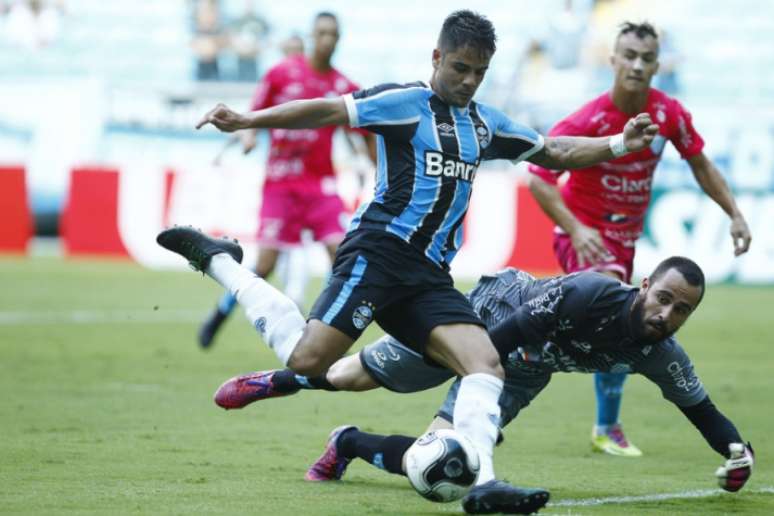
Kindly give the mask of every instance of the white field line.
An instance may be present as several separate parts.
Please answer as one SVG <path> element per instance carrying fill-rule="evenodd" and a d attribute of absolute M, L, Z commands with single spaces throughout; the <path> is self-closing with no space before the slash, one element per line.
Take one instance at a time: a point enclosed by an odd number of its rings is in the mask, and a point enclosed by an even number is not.
<path fill-rule="evenodd" d="M 730 496 L 734 496 L 734 494 L 726 492 L 720 489 L 706 489 L 702 490 L 695 490 L 673 493 L 651 494 L 645 495 L 613 497 L 581 499 L 567 499 L 549 503 L 547 507 L 581 507 L 596 506 L 610 504 L 623 504 L 647 502 L 657 502 L 667 500 L 705 498 L 724 494 Z M 755 493 L 774 494 L 774 487 L 768 486 L 758 488 L 742 489 L 741 493 Z"/>
<path fill-rule="evenodd" d="M 115 310 L 105 310 L 93 309 L 62 311 L 0 311 L 0 326 L 7 325 L 26 325 L 101 324 L 113 324 L 117 323 L 134 324 L 162 324 L 182 322 L 199 322 L 205 317 L 207 312 L 206 308 L 198 310 L 164 309 L 149 308 L 147 309 Z"/>

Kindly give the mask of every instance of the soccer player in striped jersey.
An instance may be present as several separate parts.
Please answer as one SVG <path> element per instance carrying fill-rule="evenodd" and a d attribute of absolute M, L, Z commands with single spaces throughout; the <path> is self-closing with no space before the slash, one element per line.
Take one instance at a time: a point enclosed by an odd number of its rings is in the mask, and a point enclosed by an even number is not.
<path fill-rule="evenodd" d="M 242 251 L 228 242 L 219 242 L 189 228 L 173 228 L 158 234 L 159 244 L 180 254 L 235 295 L 251 322 L 283 363 L 299 374 L 318 376 L 343 355 L 373 320 L 401 341 L 413 344 L 421 354 L 463 376 L 453 414 L 455 429 L 472 440 L 480 456 L 481 466 L 478 482 L 469 495 L 474 500 L 483 500 L 497 511 L 510 512 L 527 500 L 547 500 L 547 491 L 516 488 L 495 478 L 492 456 L 500 413 L 498 400 L 503 388 L 504 371 L 483 324 L 465 296 L 454 289 L 449 267 L 462 242 L 462 227 L 479 161 L 492 159 L 525 160 L 550 168 L 581 168 L 648 147 L 659 127 L 645 113 L 632 118 L 618 136 L 598 138 L 561 137 L 545 139 L 531 129 L 517 124 L 492 107 L 472 101 L 494 55 L 496 36 L 490 20 L 468 10 L 453 12 L 444 22 L 432 58 L 433 71 L 429 83 L 387 84 L 340 97 L 300 100 L 241 115 L 220 103 L 204 115 L 197 128 L 210 124 L 225 132 L 254 128 L 308 128 L 336 125 L 358 126 L 377 135 L 377 179 L 374 199 L 360 208 L 337 252 L 330 280 L 312 309 L 308 323 L 290 299 L 238 264 Z"/>
<path fill-rule="evenodd" d="M 691 115 L 677 100 L 649 86 L 658 69 L 659 42 L 655 29 L 648 23 L 637 24 L 628 22 L 621 26 L 611 60 L 615 75 L 612 89 L 589 102 L 556 124 L 548 134 L 555 136 L 597 136 L 617 134 L 633 113 L 648 112 L 659 125 L 659 132 L 649 148 L 581 170 L 566 168 L 551 170 L 538 164 L 530 166 L 530 189 L 542 208 L 556 224 L 554 243 L 555 254 L 564 271 L 595 270 L 631 283 L 636 241 L 642 233 L 646 210 L 649 205 L 653 175 L 668 140 L 688 163 L 699 186 L 728 214 L 735 255 L 741 255 L 748 250 L 751 238 L 747 224 L 720 172 L 703 152 L 704 141 L 693 125 Z M 619 418 L 625 372 L 596 373 L 594 380 L 597 402 L 596 424 L 592 433 L 592 450 L 619 456 L 638 457 L 642 452 L 625 437 Z M 560 188 L 556 180 L 567 172 L 568 179 Z"/>

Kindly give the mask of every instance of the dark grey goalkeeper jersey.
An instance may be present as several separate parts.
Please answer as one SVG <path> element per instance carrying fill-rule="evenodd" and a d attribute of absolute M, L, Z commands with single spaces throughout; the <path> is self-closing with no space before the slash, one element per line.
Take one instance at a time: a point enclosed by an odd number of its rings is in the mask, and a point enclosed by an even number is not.
<path fill-rule="evenodd" d="M 707 396 L 687 354 L 673 337 L 652 345 L 642 345 L 634 340 L 628 314 L 639 290 L 602 274 L 584 272 L 540 280 L 517 269 L 506 269 L 492 276 L 483 276 L 469 295 L 474 308 L 490 329 L 507 318 L 516 317 L 516 329 L 510 346 L 498 350 L 508 371 L 539 375 L 556 372 L 593 372 L 640 373 L 658 385 L 666 399 L 684 407 L 697 404 Z"/>

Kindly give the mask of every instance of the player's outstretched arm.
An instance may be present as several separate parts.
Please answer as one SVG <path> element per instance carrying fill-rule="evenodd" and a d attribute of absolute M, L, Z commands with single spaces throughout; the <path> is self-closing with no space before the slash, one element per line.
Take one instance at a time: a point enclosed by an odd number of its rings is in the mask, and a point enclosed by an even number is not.
<path fill-rule="evenodd" d="M 289 102 L 261 110 L 245 113 L 239 113 L 220 103 L 205 114 L 196 126 L 197 130 L 205 125 L 211 124 L 223 132 L 231 132 L 244 129 L 277 128 L 293 129 L 316 128 L 331 125 L 343 125 L 349 122 L 346 107 L 342 97 L 329 99 L 325 98 L 298 100 Z"/>
<path fill-rule="evenodd" d="M 725 463 L 715 472 L 719 485 L 725 490 L 735 492 L 742 488 L 751 475 L 754 461 L 754 453 L 749 443 L 745 444 L 733 423 L 729 420 L 717 409 L 707 395 L 700 403 L 687 407 L 679 407 L 689 420 L 697 427 L 711 447 L 727 459 Z"/>
<path fill-rule="evenodd" d="M 697 182 L 704 192 L 722 208 L 731 219 L 731 226 L 730 231 L 733 242 L 735 255 L 738 256 L 748 251 L 751 241 L 751 235 L 744 217 L 738 208 L 729 187 L 716 167 L 703 152 L 691 157 L 687 160 Z"/>
<path fill-rule="evenodd" d="M 601 137 L 597 138 L 561 136 L 545 138 L 545 147 L 526 160 L 549 169 L 581 169 L 602 162 L 611 160 L 632 152 L 636 152 L 644 149 L 649 146 L 658 132 L 658 125 L 653 123 L 649 115 L 645 113 L 641 113 L 627 122 L 623 133 L 609 137 Z"/>

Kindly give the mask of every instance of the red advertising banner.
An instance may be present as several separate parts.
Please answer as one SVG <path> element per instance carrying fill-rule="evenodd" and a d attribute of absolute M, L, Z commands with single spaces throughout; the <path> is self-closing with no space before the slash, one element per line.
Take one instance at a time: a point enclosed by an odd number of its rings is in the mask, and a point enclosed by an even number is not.
<path fill-rule="evenodd" d="M 29 206 L 25 178 L 25 169 L 20 166 L 0 166 L 0 252 L 19 253 L 26 253 L 27 245 L 33 234 L 33 222 Z"/>
<path fill-rule="evenodd" d="M 62 215 L 60 229 L 64 250 L 69 255 L 89 255 L 128 256 L 128 252 L 121 239 L 118 222 L 119 182 L 119 170 L 108 167 L 80 167 L 72 171 L 69 189 Z"/>

